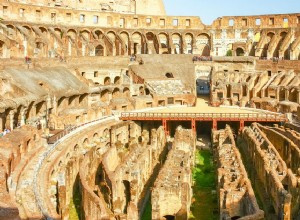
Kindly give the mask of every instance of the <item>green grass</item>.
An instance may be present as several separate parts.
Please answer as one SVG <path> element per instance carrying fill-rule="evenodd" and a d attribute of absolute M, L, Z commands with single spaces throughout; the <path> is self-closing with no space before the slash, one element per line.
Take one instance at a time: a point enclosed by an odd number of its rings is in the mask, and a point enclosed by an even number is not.
<path fill-rule="evenodd" d="M 149 199 L 147 203 L 143 214 L 141 220 L 151 220 L 152 218 L 152 207 L 150 199 Z"/>
<path fill-rule="evenodd" d="M 196 151 L 196 159 L 195 166 L 193 170 L 193 178 L 194 182 L 193 191 L 193 202 L 191 208 L 191 213 L 189 217 L 190 220 L 194 219 L 197 220 L 213 220 L 218 219 L 218 200 L 216 194 L 212 194 L 212 190 L 216 190 L 215 179 L 215 168 L 212 162 L 212 153 L 206 150 Z"/>
<path fill-rule="evenodd" d="M 76 188 L 75 193 L 74 191 L 73 197 L 70 202 L 69 207 L 69 219 L 72 220 L 80 220 L 81 212 L 80 214 L 81 208 L 80 210 L 81 202 L 81 196 L 80 192 L 78 188 Z"/>

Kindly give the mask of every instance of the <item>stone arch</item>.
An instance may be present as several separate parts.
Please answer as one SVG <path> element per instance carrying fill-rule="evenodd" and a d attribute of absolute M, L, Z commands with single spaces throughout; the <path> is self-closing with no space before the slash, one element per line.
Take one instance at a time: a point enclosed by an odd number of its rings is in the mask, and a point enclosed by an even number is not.
<path fill-rule="evenodd" d="M 105 52 L 105 50 L 103 46 L 104 45 L 98 44 L 95 48 L 95 56 L 104 56 Z"/>
<path fill-rule="evenodd" d="M 282 44 L 288 33 L 287 31 L 281 31 L 279 35 L 280 39 L 278 43 L 275 47 L 276 47 L 273 53 L 273 57 L 279 57 L 279 49 L 280 49 Z"/>
<path fill-rule="evenodd" d="M 43 101 L 36 104 L 36 115 L 40 114 L 44 114 L 46 110 L 46 103 L 47 102 Z"/>
<path fill-rule="evenodd" d="M 144 87 L 142 86 L 140 86 L 139 89 L 139 95 L 144 95 L 145 93 Z"/>
<path fill-rule="evenodd" d="M 87 101 L 88 93 L 85 93 L 79 96 L 79 104 L 80 104 L 85 101 L 86 102 Z"/>
<path fill-rule="evenodd" d="M 161 53 L 169 53 L 169 48 L 168 35 L 165 33 L 159 33 L 158 35 L 161 51 Z"/>
<path fill-rule="evenodd" d="M 95 51 L 93 51 L 93 47 L 94 46 L 90 45 L 91 38 L 91 34 L 90 30 L 86 29 L 84 29 L 79 32 L 80 33 L 80 37 L 82 42 L 82 44 L 80 44 L 82 52 L 83 57 L 84 56 L 88 56 L 86 55 L 92 54 L 90 53 Z"/>
<path fill-rule="evenodd" d="M 185 46 L 186 44 L 185 53 L 188 54 L 192 54 L 193 52 L 193 35 L 190 33 L 186 33 L 185 36 Z"/>
<path fill-rule="evenodd" d="M 262 52 L 261 56 L 263 57 L 267 57 L 268 53 L 269 45 L 275 35 L 275 33 L 273 32 L 268 32 L 266 36 L 266 40 L 265 43 L 262 47 Z"/>
<path fill-rule="evenodd" d="M 80 145 L 76 144 L 73 149 L 75 152 L 79 150 L 79 146 Z"/>
<path fill-rule="evenodd" d="M 98 40 L 103 39 L 104 35 L 103 33 L 105 33 L 100 29 L 96 29 L 92 32 L 95 34 L 93 35 L 96 40 Z"/>
<path fill-rule="evenodd" d="M 146 95 L 150 95 L 150 90 L 147 88 L 145 88 L 145 93 Z"/>
<path fill-rule="evenodd" d="M 298 99 L 297 101 L 298 93 L 297 89 L 293 88 L 292 88 L 289 93 L 288 101 L 289 99 L 289 101 L 297 103 Z"/>
<path fill-rule="evenodd" d="M 119 85 L 121 84 L 121 77 L 120 76 L 116 76 L 114 79 L 114 84 Z"/>
<path fill-rule="evenodd" d="M 77 31 L 73 29 L 69 29 L 67 32 L 67 39 L 68 51 L 68 55 L 70 56 L 77 55 L 76 44 L 77 44 L 76 40 L 77 42 Z"/>
<path fill-rule="evenodd" d="M 37 40 L 35 43 L 35 57 L 46 57 L 48 56 L 47 52 L 48 52 L 47 48 L 47 44 L 44 44 L 46 43 L 40 40 Z"/>
<path fill-rule="evenodd" d="M 244 56 L 245 52 L 243 48 L 239 47 L 237 48 L 236 49 L 236 56 Z"/>
<path fill-rule="evenodd" d="M 118 88 L 114 88 L 113 92 L 112 93 L 112 98 L 119 98 L 120 96 L 120 89 Z"/>
<path fill-rule="evenodd" d="M 182 52 L 182 38 L 180 34 L 178 33 L 173 33 L 172 36 L 172 42 L 174 46 L 172 53 L 177 54 L 181 54 Z"/>
<path fill-rule="evenodd" d="M 109 101 L 109 92 L 110 94 L 109 90 L 105 89 L 106 90 L 101 91 L 100 96 L 101 101 L 105 102 Z"/>
<path fill-rule="evenodd" d="M 93 138 L 93 142 L 99 142 L 99 139 L 100 137 L 98 133 L 94 133 Z"/>
<path fill-rule="evenodd" d="M 210 37 L 209 35 L 205 33 L 203 33 L 199 34 L 196 38 L 196 42 L 197 54 L 199 54 L 203 56 L 210 56 Z"/>
<path fill-rule="evenodd" d="M 15 39 L 17 35 L 17 30 L 15 26 L 11 24 L 7 24 L 6 26 L 7 30 L 7 34 L 10 38 Z"/>
<path fill-rule="evenodd" d="M 130 55 L 131 53 L 130 42 L 129 33 L 125 31 L 122 31 L 119 36 L 120 36 L 120 37 L 122 40 L 125 47 L 124 50 L 124 52 L 126 55 Z"/>
<path fill-rule="evenodd" d="M 65 106 L 64 100 L 65 101 L 68 99 L 64 96 L 59 99 L 58 100 L 57 104 L 57 108 L 61 107 L 64 108 Z"/>
<path fill-rule="evenodd" d="M 129 98 L 130 98 L 130 89 L 127 87 L 126 86 L 123 90 L 123 93 L 124 97 Z"/>
<path fill-rule="evenodd" d="M 133 53 L 136 54 L 142 54 L 143 48 L 143 38 L 142 34 L 138 32 L 134 32 L 132 35 L 133 49 Z"/>
<path fill-rule="evenodd" d="M 111 85 L 111 78 L 108 76 L 104 78 L 104 82 L 103 85 Z"/>
<path fill-rule="evenodd" d="M 159 52 L 159 44 L 158 40 L 156 36 L 153 32 L 148 32 L 146 33 L 147 45 L 147 53 L 150 54 L 158 54 Z"/>
<path fill-rule="evenodd" d="M 107 36 L 112 43 L 113 45 L 113 53 L 116 55 L 121 55 L 122 53 L 122 43 L 117 35 L 114 31 L 108 31 L 107 34 Z"/>
<path fill-rule="evenodd" d="M 46 27 L 40 26 L 39 29 L 40 30 L 42 34 L 47 36 L 49 33 L 47 28 Z"/>

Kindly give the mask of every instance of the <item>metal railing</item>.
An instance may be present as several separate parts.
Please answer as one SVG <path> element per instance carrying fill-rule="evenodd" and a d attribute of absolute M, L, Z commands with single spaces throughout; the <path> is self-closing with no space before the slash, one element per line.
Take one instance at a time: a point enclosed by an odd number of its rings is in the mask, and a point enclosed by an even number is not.
<path fill-rule="evenodd" d="M 204 119 L 208 120 L 219 119 L 226 119 L 230 120 L 235 119 L 251 120 L 255 119 L 266 120 L 285 121 L 287 120 L 285 116 L 285 115 L 280 114 L 262 113 L 163 113 L 143 112 L 122 112 L 121 115 L 120 119 L 131 119 L 129 118 L 135 119 L 139 118 L 140 119 L 146 118 L 155 119 L 170 119 L 168 120 L 184 118 L 185 119 Z"/>

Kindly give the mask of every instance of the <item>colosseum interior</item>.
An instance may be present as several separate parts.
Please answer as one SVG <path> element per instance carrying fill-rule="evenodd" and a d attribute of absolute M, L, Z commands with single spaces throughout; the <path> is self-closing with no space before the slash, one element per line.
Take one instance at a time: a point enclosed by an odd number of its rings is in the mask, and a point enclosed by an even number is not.
<path fill-rule="evenodd" d="M 69 220 L 236 220 L 300 220 L 300 14 L 279 14 L 248 16 L 227 16 L 218 18 L 210 25 L 203 24 L 200 18 L 195 16 L 166 16 L 163 0 L 102 0 L 98 1 L 26 0 L 2 0 L 0 4 L 0 209 L 0 220 Z"/>

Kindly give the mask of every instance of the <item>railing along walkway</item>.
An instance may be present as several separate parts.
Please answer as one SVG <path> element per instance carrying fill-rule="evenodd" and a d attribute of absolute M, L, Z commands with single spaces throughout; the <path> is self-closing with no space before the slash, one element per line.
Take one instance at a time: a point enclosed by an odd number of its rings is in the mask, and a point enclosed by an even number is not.
<path fill-rule="evenodd" d="M 230 121 L 241 121 L 239 120 L 248 121 L 273 121 L 284 122 L 288 120 L 285 116 L 281 114 L 261 113 L 165 113 L 143 112 L 122 112 L 120 119 L 123 120 L 189 120 L 210 121 L 214 120 L 223 121 L 221 120 Z"/>

